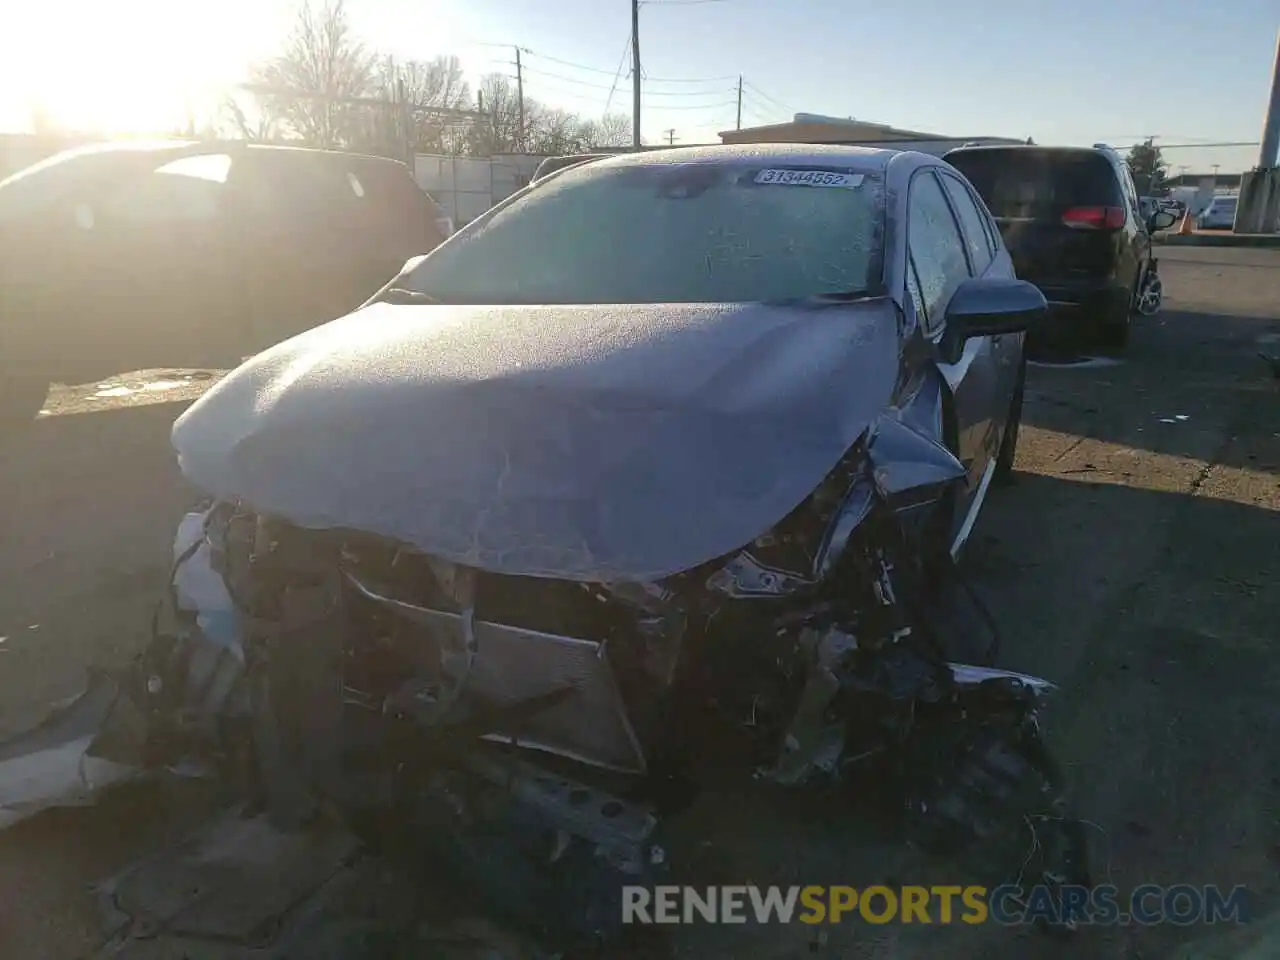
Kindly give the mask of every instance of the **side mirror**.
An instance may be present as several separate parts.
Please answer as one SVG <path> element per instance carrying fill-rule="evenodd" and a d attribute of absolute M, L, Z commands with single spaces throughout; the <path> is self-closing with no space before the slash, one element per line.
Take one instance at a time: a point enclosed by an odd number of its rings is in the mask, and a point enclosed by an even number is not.
<path fill-rule="evenodd" d="M 948 363 L 958 361 L 965 342 L 972 337 L 1024 332 L 1047 313 L 1048 305 L 1041 291 L 1029 282 L 1013 279 L 988 279 L 974 278 L 964 282 L 956 289 L 946 310 L 945 330 L 941 346 L 944 359 Z"/>
<path fill-rule="evenodd" d="M 1179 218 L 1175 212 L 1168 210 L 1158 210 L 1148 219 L 1148 228 L 1150 232 L 1156 232 L 1171 229 Z"/>

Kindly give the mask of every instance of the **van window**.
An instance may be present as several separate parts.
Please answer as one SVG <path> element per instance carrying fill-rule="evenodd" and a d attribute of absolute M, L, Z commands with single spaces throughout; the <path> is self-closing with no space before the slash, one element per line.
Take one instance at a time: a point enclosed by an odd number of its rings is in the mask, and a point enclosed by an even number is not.
<path fill-rule="evenodd" d="M 101 212 L 110 220 L 123 223 L 206 223 L 218 218 L 232 158 L 225 154 L 203 154 L 184 157 L 161 166 L 149 174 L 131 181 L 105 198 L 101 205 Z"/>
<path fill-rule="evenodd" d="M 1065 209 L 1075 206 L 1128 206 L 1118 178 L 1107 158 L 1089 151 L 1024 148 L 1006 149 L 989 148 L 955 151 L 945 157 L 946 161 L 960 170 L 979 192 L 992 214 L 998 218 L 1058 218 Z"/>

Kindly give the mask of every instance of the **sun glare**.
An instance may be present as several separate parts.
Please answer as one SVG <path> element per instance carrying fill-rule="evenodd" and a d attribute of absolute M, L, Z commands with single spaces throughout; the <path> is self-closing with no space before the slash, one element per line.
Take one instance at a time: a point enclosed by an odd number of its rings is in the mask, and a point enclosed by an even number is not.
<path fill-rule="evenodd" d="M 0 127 L 22 129 L 39 117 L 59 127 L 114 133 L 161 133 L 185 126 L 189 111 L 204 112 L 220 91 L 241 77 L 246 64 L 277 38 L 266 34 L 277 26 L 270 1 L 232 0 L 216 4 L 186 0 L 118 0 L 107 5 L 78 0 L 26 4 L 18 21 L 22 27 L 0 35 Z"/>

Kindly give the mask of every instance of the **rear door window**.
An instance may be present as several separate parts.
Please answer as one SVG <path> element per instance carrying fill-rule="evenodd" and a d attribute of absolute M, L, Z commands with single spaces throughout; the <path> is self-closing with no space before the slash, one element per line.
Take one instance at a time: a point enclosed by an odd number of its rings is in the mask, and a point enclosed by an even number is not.
<path fill-rule="evenodd" d="M 965 250 L 965 242 L 937 176 L 927 170 L 916 175 L 912 181 L 909 196 L 908 246 L 924 308 L 925 331 L 932 333 L 940 328 L 945 307 L 956 287 L 970 276 Z"/>
<path fill-rule="evenodd" d="M 1140 223 L 1144 221 L 1140 197 L 1132 175 L 1132 171 L 1127 162 L 1121 162 L 1120 166 L 1122 187 L 1129 207 Z"/>
<path fill-rule="evenodd" d="M 1105 157 L 1090 151 L 1040 150 L 1029 147 L 1005 150 L 988 148 L 954 152 L 946 157 L 946 161 L 961 171 L 977 190 L 994 216 L 1003 219 L 1058 219 L 1065 209 L 1080 206 L 1126 206 L 1126 200 L 1116 173 Z"/>
<path fill-rule="evenodd" d="M 992 261 L 994 252 L 986 223 L 987 219 L 977 206 L 968 188 L 957 178 L 944 174 L 940 178 L 962 226 L 973 276 L 981 276 Z"/>
<path fill-rule="evenodd" d="M 232 164 L 231 156 L 224 154 L 204 154 L 180 158 L 134 180 L 105 198 L 101 206 L 101 213 L 107 221 L 120 223 L 177 224 L 209 223 L 219 218 L 226 188 L 225 183 Z"/>

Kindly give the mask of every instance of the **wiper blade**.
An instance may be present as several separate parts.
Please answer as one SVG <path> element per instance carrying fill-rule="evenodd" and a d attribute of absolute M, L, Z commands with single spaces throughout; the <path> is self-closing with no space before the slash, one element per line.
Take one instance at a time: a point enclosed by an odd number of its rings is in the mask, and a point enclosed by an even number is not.
<path fill-rule="evenodd" d="M 390 287 L 374 298 L 373 302 L 378 302 L 401 305 L 426 304 L 438 304 L 442 302 L 429 294 L 400 287 Z"/>

